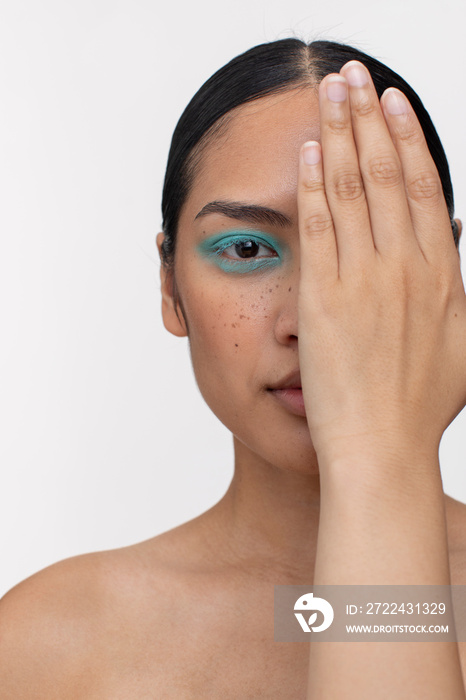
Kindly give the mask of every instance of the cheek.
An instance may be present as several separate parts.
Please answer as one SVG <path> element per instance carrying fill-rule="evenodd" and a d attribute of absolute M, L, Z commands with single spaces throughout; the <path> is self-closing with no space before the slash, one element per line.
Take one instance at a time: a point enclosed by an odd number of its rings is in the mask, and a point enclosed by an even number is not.
<path fill-rule="evenodd" d="M 223 285 L 189 295 L 186 311 L 189 323 L 191 351 L 203 357 L 219 361 L 234 358 L 249 352 L 253 352 L 264 339 L 264 335 L 269 332 L 272 313 L 271 303 L 263 302 L 260 294 L 258 302 L 251 293 L 236 291 Z"/>
<path fill-rule="evenodd" d="M 203 284 L 185 284 L 183 303 L 189 326 L 189 342 L 194 372 L 201 392 L 210 406 L 227 391 L 230 397 L 246 391 L 263 366 L 264 354 L 273 337 L 274 309 L 274 285 L 268 282 L 252 283 L 234 278 L 209 279 L 205 275 Z"/>
<path fill-rule="evenodd" d="M 284 468 L 304 472 L 317 471 L 315 456 L 307 427 L 302 420 L 285 414 L 268 399 L 264 388 L 272 376 L 276 376 L 277 359 L 283 357 L 277 337 L 280 325 L 280 313 L 287 301 L 291 281 L 281 279 L 280 275 L 261 280 L 241 280 L 192 273 L 183 277 L 183 287 L 180 291 L 189 326 L 189 342 L 193 368 L 199 389 L 206 403 L 217 417 L 239 441 L 271 463 L 279 464 Z"/>

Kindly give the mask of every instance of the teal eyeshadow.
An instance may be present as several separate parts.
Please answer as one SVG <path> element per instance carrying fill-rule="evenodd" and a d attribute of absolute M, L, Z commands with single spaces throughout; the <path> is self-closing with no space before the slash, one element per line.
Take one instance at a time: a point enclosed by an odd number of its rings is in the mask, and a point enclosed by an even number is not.
<path fill-rule="evenodd" d="M 227 272 L 242 273 L 249 273 L 258 269 L 273 268 L 281 264 L 286 253 L 286 247 L 279 241 L 273 237 L 261 231 L 246 229 L 240 230 L 226 231 L 212 236 L 202 241 L 196 248 L 199 254 L 206 258 L 211 262 Z M 247 240 L 251 240 L 259 244 L 265 245 L 277 254 L 277 257 L 265 257 L 233 260 L 221 257 L 221 253 L 226 249 L 235 244 Z"/>

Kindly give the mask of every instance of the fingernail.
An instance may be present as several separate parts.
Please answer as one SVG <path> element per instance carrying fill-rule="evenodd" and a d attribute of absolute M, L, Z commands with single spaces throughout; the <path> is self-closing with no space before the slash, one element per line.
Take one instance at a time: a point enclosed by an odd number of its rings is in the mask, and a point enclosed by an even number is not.
<path fill-rule="evenodd" d="M 408 112 L 409 108 L 407 100 L 403 93 L 395 88 L 390 88 L 385 91 L 384 96 L 384 104 L 386 108 L 388 113 L 392 115 L 400 115 Z"/>
<path fill-rule="evenodd" d="M 320 147 L 319 142 L 311 141 L 304 144 L 303 149 L 303 160 L 306 165 L 316 165 L 320 160 Z"/>
<path fill-rule="evenodd" d="M 333 76 L 327 79 L 326 86 L 326 90 L 328 99 L 333 102 L 342 102 L 346 99 L 347 95 L 347 87 L 346 80 L 342 77 L 337 76 Z"/>
<path fill-rule="evenodd" d="M 368 78 L 366 69 L 358 62 L 350 62 L 345 68 L 344 75 L 349 85 L 353 87 L 364 87 L 368 82 Z"/>

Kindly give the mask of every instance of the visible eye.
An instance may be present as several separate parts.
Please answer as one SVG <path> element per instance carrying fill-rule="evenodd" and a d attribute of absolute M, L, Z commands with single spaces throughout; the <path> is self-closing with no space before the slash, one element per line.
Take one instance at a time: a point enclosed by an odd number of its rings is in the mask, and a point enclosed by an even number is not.
<path fill-rule="evenodd" d="M 200 242 L 197 249 L 200 254 L 225 272 L 230 273 L 250 273 L 263 270 L 264 272 L 282 264 L 287 253 L 282 243 L 274 237 L 261 231 L 238 230 L 236 231 L 223 231 Z"/>
<path fill-rule="evenodd" d="M 226 257 L 236 260 L 241 259 L 254 259 L 266 257 L 278 257 L 278 254 L 273 249 L 258 241 L 253 239 L 247 239 L 245 238 L 229 245 L 225 247 L 221 247 L 218 251 L 218 255 L 227 253 Z M 260 256 L 259 254 L 262 249 L 262 253 Z"/>

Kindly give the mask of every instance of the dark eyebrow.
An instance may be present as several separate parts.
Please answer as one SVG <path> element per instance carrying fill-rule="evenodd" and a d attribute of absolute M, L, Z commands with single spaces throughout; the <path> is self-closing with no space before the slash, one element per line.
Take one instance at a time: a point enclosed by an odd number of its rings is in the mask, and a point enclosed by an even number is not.
<path fill-rule="evenodd" d="M 291 226 L 292 222 L 290 218 L 281 212 L 264 206 L 238 202 L 222 201 L 214 201 L 205 205 L 196 216 L 195 220 L 211 213 L 218 213 L 231 218 L 247 221 L 253 223 L 273 225 L 282 227 Z"/>

